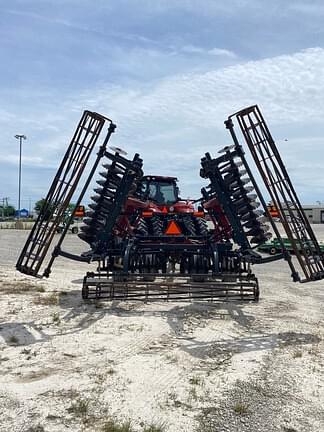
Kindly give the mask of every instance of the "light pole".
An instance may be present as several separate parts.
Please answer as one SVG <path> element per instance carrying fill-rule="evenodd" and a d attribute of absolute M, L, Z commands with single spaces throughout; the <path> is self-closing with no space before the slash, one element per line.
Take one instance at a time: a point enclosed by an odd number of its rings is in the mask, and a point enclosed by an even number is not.
<path fill-rule="evenodd" d="M 14 138 L 19 139 L 19 180 L 18 199 L 18 219 L 20 219 L 20 206 L 21 188 L 21 165 L 22 147 L 22 142 L 23 138 L 25 141 L 27 138 L 25 135 L 21 134 L 16 134 Z"/>

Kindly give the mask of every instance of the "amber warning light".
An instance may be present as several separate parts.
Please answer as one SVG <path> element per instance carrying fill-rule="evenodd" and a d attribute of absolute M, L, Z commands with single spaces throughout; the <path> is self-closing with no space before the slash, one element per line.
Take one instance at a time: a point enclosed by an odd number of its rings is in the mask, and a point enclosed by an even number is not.
<path fill-rule="evenodd" d="M 85 206 L 81 205 L 79 205 L 79 207 L 78 205 L 74 211 L 74 216 L 77 217 L 84 217 L 85 215 Z"/>

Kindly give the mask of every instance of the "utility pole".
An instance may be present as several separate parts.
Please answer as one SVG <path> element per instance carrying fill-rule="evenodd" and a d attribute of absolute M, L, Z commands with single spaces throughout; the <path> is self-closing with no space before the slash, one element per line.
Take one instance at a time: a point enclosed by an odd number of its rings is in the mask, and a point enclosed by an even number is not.
<path fill-rule="evenodd" d="M 20 219 L 20 206 L 21 188 L 21 164 L 22 146 L 22 142 L 23 138 L 25 140 L 28 138 L 24 135 L 22 134 L 17 134 L 16 133 L 15 138 L 19 140 L 19 179 L 18 198 L 18 219 Z"/>

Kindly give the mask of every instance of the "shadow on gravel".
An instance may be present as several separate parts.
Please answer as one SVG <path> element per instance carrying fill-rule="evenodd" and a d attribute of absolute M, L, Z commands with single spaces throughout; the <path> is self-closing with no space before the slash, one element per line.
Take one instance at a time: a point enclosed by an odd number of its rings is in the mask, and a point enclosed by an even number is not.
<path fill-rule="evenodd" d="M 234 354 L 246 352 L 269 350 L 277 347 L 294 346 L 319 343 L 322 340 L 318 336 L 308 333 L 283 332 L 285 333 L 259 335 L 261 336 L 242 337 L 212 342 L 207 344 L 203 343 L 199 343 L 193 344 L 189 347 L 184 347 L 184 350 L 194 357 L 205 359 L 206 358 L 212 358 L 224 354 Z"/>
<path fill-rule="evenodd" d="M 198 327 L 203 327 L 211 320 L 232 320 L 244 328 L 250 328 L 255 319 L 253 315 L 247 314 L 243 310 L 247 303 L 213 303 L 203 302 L 179 303 L 166 302 L 154 303 L 110 301 L 83 301 L 79 289 L 65 292 L 58 292 L 58 304 L 53 308 L 48 308 L 48 317 L 24 322 L 8 322 L 0 323 L 0 335 L 8 345 L 30 345 L 36 343 L 49 341 L 57 336 L 72 334 L 80 332 L 107 316 L 133 317 L 140 316 L 151 316 L 161 317 L 166 320 L 174 334 L 179 338 L 187 339 L 190 335 L 190 331 Z M 57 327 L 53 326 L 52 315 L 58 313 L 60 322 L 64 323 L 69 328 Z M 62 313 L 57 311 L 57 306 L 61 309 Z"/>
<path fill-rule="evenodd" d="M 150 304 L 145 304 L 141 302 L 126 302 L 82 301 L 79 290 L 58 293 L 58 305 L 52 309 L 48 309 L 49 313 L 47 322 L 41 322 L 37 319 L 26 322 L 10 322 L 0 323 L 0 335 L 8 345 L 29 345 L 42 342 L 46 342 L 58 336 L 73 334 L 81 332 L 90 327 L 95 323 L 108 316 L 132 317 L 143 316 L 154 316 L 164 318 L 177 338 L 190 339 L 190 344 L 183 347 L 188 353 L 199 358 L 213 357 L 222 354 L 264 350 L 279 346 L 306 344 L 319 342 L 319 338 L 311 334 L 289 332 L 276 334 L 269 334 L 203 343 L 196 343 L 191 336 L 191 332 L 197 328 L 206 326 L 210 321 L 221 320 L 234 321 L 244 329 L 250 329 L 255 319 L 253 315 L 244 311 L 245 303 L 218 303 L 196 302 L 178 304 L 165 302 Z M 57 313 L 57 307 L 63 312 L 58 312 L 60 321 L 66 326 L 55 326 L 51 319 L 51 314 Z"/>

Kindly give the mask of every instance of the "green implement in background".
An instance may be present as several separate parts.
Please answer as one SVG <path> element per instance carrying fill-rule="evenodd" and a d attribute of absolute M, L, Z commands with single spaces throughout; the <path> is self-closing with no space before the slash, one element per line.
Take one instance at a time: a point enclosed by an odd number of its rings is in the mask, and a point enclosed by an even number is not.
<path fill-rule="evenodd" d="M 281 241 L 277 238 L 273 239 L 264 243 L 258 247 L 258 251 L 271 254 L 272 255 L 274 255 L 282 252 Z M 282 238 L 284 245 L 285 248 L 291 253 L 293 252 L 293 248 L 289 239 L 285 238 Z M 309 242 L 304 242 L 302 245 L 310 254 L 314 248 L 314 247 L 311 241 L 307 241 Z M 320 249 L 323 253 L 324 251 L 324 242 L 319 242 Z"/>

